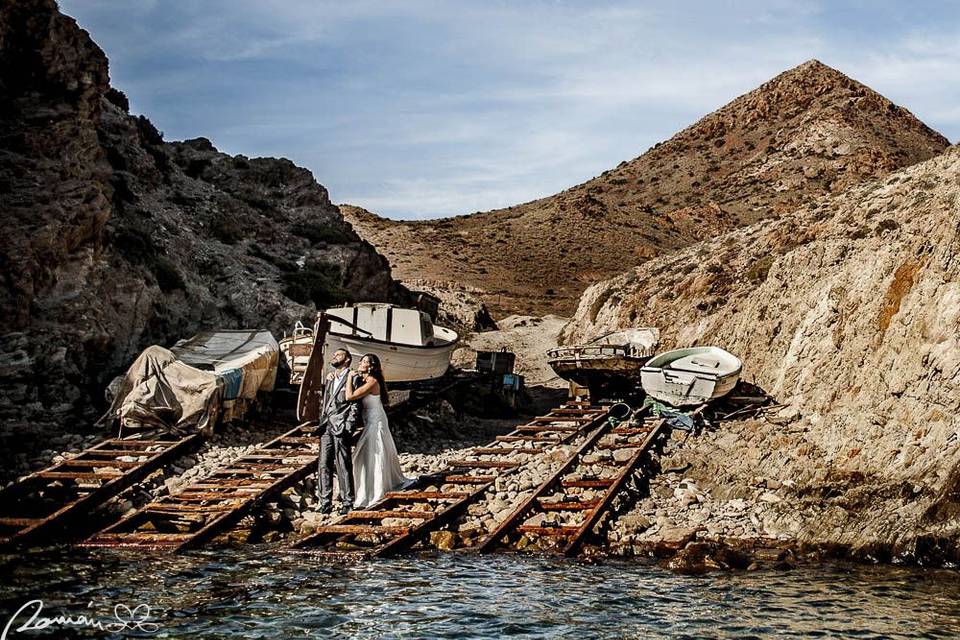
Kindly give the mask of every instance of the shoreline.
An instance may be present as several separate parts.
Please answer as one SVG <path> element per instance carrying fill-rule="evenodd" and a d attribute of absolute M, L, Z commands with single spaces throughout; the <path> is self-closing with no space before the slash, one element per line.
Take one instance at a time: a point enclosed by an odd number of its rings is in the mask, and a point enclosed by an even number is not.
<path fill-rule="evenodd" d="M 580 560 L 616 558 L 656 563 L 678 572 L 693 574 L 717 570 L 745 570 L 765 567 L 787 569 L 801 561 L 830 559 L 897 566 L 955 568 L 960 561 L 958 548 L 932 538 L 912 552 L 896 541 L 815 539 L 808 530 L 794 482 L 755 477 L 749 489 L 704 483 L 698 457 L 713 441 L 730 436 L 732 424 L 724 423 L 695 437 L 675 431 L 651 457 L 658 471 L 618 497 L 613 509 L 599 524 L 592 542 L 586 545 Z M 486 418 L 459 414 L 448 400 L 442 399 L 397 418 L 391 426 L 400 451 L 402 468 L 409 477 L 428 475 L 442 469 L 448 461 L 511 430 L 522 418 Z M 99 509 L 91 522 L 112 521 L 167 493 L 175 493 L 291 427 L 286 420 L 261 418 L 244 425 L 228 425 L 195 451 L 176 460 Z M 492 490 L 449 527 L 435 532 L 417 548 L 462 551 L 481 540 L 566 459 L 582 439 L 583 435 L 569 443 L 555 446 L 536 458 L 523 454 L 524 464 L 514 473 L 498 478 Z M 260 543 L 286 545 L 311 533 L 316 527 L 336 522 L 337 516 L 316 513 L 316 474 L 312 474 L 217 540 L 221 543 Z M 503 551 L 549 552 L 549 546 L 522 535 Z M 77 439 L 67 434 L 68 450 L 37 456 L 34 461 L 76 456 Z M 798 525 L 793 533 L 779 526 L 786 517 Z M 563 524 L 559 519 L 541 524 Z"/>

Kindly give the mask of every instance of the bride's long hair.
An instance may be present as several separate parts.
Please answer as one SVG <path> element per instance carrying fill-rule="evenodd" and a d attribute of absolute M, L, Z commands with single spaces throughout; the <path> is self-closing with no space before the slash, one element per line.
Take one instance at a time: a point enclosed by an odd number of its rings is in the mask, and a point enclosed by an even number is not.
<path fill-rule="evenodd" d="M 363 357 L 368 359 L 370 366 L 369 375 L 373 376 L 377 381 L 379 385 L 380 396 L 383 406 L 389 406 L 389 397 L 387 387 L 384 376 L 381 362 L 378 356 L 372 353 L 367 353 Z"/>

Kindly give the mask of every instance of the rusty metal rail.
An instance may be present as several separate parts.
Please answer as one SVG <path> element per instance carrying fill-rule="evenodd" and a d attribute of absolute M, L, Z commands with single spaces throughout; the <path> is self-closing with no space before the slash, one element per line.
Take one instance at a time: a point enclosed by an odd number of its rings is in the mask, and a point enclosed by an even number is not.
<path fill-rule="evenodd" d="M 664 429 L 664 421 L 660 419 L 646 419 L 642 426 L 614 425 L 608 420 L 599 425 L 553 475 L 542 483 L 534 493 L 524 501 L 493 531 L 476 546 L 475 550 L 482 553 L 492 551 L 504 543 L 520 536 L 551 539 L 551 546 L 558 547 L 563 554 L 569 556 L 576 555 L 587 538 L 624 486 L 640 465 L 644 457 Z"/>
<path fill-rule="evenodd" d="M 44 470 L 32 474 L 0 491 L 0 546 L 4 547 L 67 540 L 78 535 L 77 518 L 89 514 L 91 510 L 145 478 L 164 465 L 198 447 L 203 438 L 199 433 L 183 437 L 157 432 L 148 432 L 125 438 L 108 439 Z"/>
<path fill-rule="evenodd" d="M 380 502 L 366 510 L 351 512 L 333 524 L 320 527 L 312 534 L 294 544 L 293 548 L 336 559 L 384 557 L 407 550 L 432 532 L 450 523 L 487 492 L 497 478 L 513 472 L 528 460 L 516 457 L 543 454 L 551 447 L 568 442 L 575 437 L 605 421 L 608 412 L 606 408 L 591 407 L 585 403 L 568 403 L 544 416 L 536 418 L 485 446 L 474 448 L 464 459 L 451 461 L 445 470 L 426 479 L 427 487 L 390 492 Z"/>
<path fill-rule="evenodd" d="M 304 424 L 289 431 L 215 471 L 209 476 L 193 483 L 178 493 L 161 498 L 146 505 L 132 514 L 81 543 L 85 547 L 123 547 L 157 549 L 174 552 L 199 546 L 232 527 L 247 514 L 273 497 L 304 479 L 317 465 L 320 438 L 315 426 Z"/>

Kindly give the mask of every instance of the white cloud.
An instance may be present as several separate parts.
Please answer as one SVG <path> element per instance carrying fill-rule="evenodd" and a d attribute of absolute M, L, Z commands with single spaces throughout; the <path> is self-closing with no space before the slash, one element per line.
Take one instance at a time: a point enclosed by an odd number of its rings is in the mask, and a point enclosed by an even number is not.
<path fill-rule="evenodd" d="M 337 200 L 353 202 L 387 215 L 437 216 L 511 205 L 559 191 L 630 158 L 780 72 L 815 56 L 882 92 L 955 140 L 960 134 L 960 90 L 950 82 L 960 73 L 960 20 L 949 7 L 918 12 L 897 3 L 792 2 L 787 0 L 675 3 L 506 1 L 472 2 L 409 0 L 405 2 L 284 0 L 229 2 L 225 0 L 135 3 L 104 0 L 63 0 L 64 10 L 77 16 L 111 56 L 115 79 L 134 104 L 172 137 L 205 135 L 232 153 L 285 155 L 309 167 Z"/>

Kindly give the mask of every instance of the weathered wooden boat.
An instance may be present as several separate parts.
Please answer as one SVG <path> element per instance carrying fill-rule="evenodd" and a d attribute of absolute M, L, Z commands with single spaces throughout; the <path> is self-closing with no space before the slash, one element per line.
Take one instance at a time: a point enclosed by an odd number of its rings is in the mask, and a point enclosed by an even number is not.
<path fill-rule="evenodd" d="M 323 343 L 325 355 L 342 348 L 350 352 L 356 364 L 363 355 L 370 353 L 379 356 L 387 383 L 398 383 L 423 381 L 442 377 L 449 368 L 451 355 L 459 340 L 458 334 L 450 329 L 434 325 L 426 312 L 416 309 L 409 309 L 386 303 L 359 303 L 352 305 L 333 308 L 321 312 L 331 324 Z M 291 370 L 291 383 L 301 384 L 316 341 L 315 331 L 299 325 L 292 335 L 281 341 L 281 349 Z M 323 374 L 333 370 L 326 363 Z"/>
<path fill-rule="evenodd" d="M 641 383 L 644 391 L 650 396 L 673 406 L 701 404 L 726 395 L 737 385 L 742 369 L 742 363 L 737 357 L 718 347 L 708 346 L 673 350 L 654 356 L 641 370 Z"/>
<path fill-rule="evenodd" d="M 592 398 L 624 395 L 635 391 L 640 382 L 640 370 L 653 355 L 659 340 L 659 329 L 647 327 L 631 329 L 607 334 L 584 344 L 559 347 L 548 351 L 548 363 L 560 377 L 589 389 Z"/>

